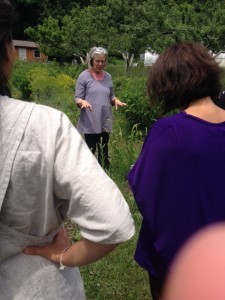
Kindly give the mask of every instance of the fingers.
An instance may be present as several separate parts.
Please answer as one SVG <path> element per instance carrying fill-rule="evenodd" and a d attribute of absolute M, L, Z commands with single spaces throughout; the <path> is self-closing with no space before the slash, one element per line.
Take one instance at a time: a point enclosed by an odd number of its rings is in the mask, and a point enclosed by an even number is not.
<path fill-rule="evenodd" d="M 62 251 L 65 247 L 59 246 L 45 246 L 41 247 L 33 246 L 32 247 L 28 247 L 25 249 L 23 251 L 24 254 L 29 255 L 40 256 L 54 262 L 58 263 L 60 258 L 60 255 Z"/>
<path fill-rule="evenodd" d="M 92 107 L 90 103 L 88 101 L 84 100 L 83 100 L 82 104 L 81 109 L 83 108 L 87 108 L 92 111 Z"/>
<path fill-rule="evenodd" d="M 81 109 L 86 108 L 87 108 L 91 111 L 93 111 L 92 106 L 89 104 L 85 104 L 81 106 Z"/>
<path fill-rule="evenodd" d="M 127 104 L 125 103 L 120 101 L 118 104 L 120 106 L 127 106 Z"/>
<path fill-rule="evenodd" d="M 27 255 L 36 255 L 43 256 L 43 254 L 44 252 L 42 247 L 39 247 L 34 246 L 30 247 L 27 247 L 27 248 L 23 250 L 23 253 Z"/>
<path fill-rule="evenodd" d="M 125 106 L 127 106 L 127 104 L 123 102 L 119 101 L 121 100 L 116 99 L 115 102 L 115 107 L 117 111 L 118 107 Z"/>
<path fill-rule="evenodd" d="M 64 226 L 61 226 L 58 232 L 54 238 L 53 242 L 51 245 L 43 246 L 32 246 L 28 247 L 23 250 L 23 253 L 29 255 L 36 255 L 41 256 L 55 262 L 58 262 L 59 257 L 62 250 L 71 245 L 70 241 L 65 228 Z"/>

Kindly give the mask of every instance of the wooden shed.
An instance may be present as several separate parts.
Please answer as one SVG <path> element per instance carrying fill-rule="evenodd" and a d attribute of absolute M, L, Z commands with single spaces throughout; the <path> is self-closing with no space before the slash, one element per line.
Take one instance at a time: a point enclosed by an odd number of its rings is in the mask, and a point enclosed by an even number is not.
<path fill-rule="evenodd" d="M 39 51 L 38 46 L 35 42 L 29 41 L 17 40 L 13 40 L 13 42 L 15 49 L 16 53 L 15 58 L 20 60 L 37 61 L 44 62 L 47 60 L 47 56 Z"/>

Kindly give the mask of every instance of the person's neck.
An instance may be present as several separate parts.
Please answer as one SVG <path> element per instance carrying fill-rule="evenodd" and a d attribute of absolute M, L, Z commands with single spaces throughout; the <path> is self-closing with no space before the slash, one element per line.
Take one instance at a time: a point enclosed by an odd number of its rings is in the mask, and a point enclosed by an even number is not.
<path fill-rule="evenodd" d="M 213 123 L 217 123 L 225 121 L 225 111 L 217 106 L 212 100 L 209 96 L 203 98 L 192 101 L 189 106 L 185 111 L 186 113 L 197 117 L 202 119 Z"/>
<path fill-rule="evenodd" d="M 91 74 L 95 80 L 103 80 L 104 76 L 104 71 L 98 72 L 96 72 L 92 69 L 90 69 L 90 72 Z"/>
<path fill-rule="evenodd" d="M 195 100 L 194 100 L 191 102 L 186 110 L 193 110 L 198 109 L 205 110 L 207 108 L 211 107 L 211 108 L 216 106 L 214 102 L 212 101 L 211 97 L 207 96 L 207 97 L 202 98 Z"/>

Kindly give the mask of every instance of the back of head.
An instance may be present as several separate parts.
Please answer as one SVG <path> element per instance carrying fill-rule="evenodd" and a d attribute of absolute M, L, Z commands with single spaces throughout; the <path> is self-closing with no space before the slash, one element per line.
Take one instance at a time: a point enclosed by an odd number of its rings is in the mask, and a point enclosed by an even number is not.
<path fill-rule="evenodd" d="M 192 101 L 208 96 L 215 100 L 219 94 L 221 87 L 221 70 L 214 58 L 205 47 L 200 44 L 189 42 L 177 42 L 162 53 L 153 66 L 150 72 L 147 85 L 149 98 L 151 104 L 158 104 L 161 102 L 165 112 L 175 109 L 186 109 Z"/>
<path fill-rule="evenodd" d="M 8 81 L 7 78 L 5 74 L 5 70 L 4 66 L 7 61 L 8 57 L 7 48 L 8 44 L 12 42 L 12 28 L 14 20 L 14 11 L 12 6 L 9 1 L 5 0 L 0 0 L 0 94 L 3 95 L 9 95 Z"/>

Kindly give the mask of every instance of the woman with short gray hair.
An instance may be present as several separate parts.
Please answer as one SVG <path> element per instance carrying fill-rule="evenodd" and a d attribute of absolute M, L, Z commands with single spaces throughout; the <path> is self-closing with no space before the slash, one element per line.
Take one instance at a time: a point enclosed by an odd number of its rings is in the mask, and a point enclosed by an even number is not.
<path fill-rule="evenodd" d="M 94 155 L 97 147 L 98 151 L 98 161 L 105 169 L 109 169 L 109 160 L 108 149 L 109 135 L 112 130 L 113 117 L 112 114 L 112 106 L 116 106 L 116 110 L 120 106 L 126 106 L 126 103 L 122 102 L 115 96 L 113 86 L 111 75 L 108 72 L 104 71 L 108 56 L 107 50 L 101 47 L 94 47 L 90 49 L 88 56 L 88 64 L 89 68 L 81 73 L 77 79 L 75 91 L 75 102 L 81 109 L 80 117 L 78 123 L 78 129 L 80 133 L 84 135 L 85 140 Z"/>

